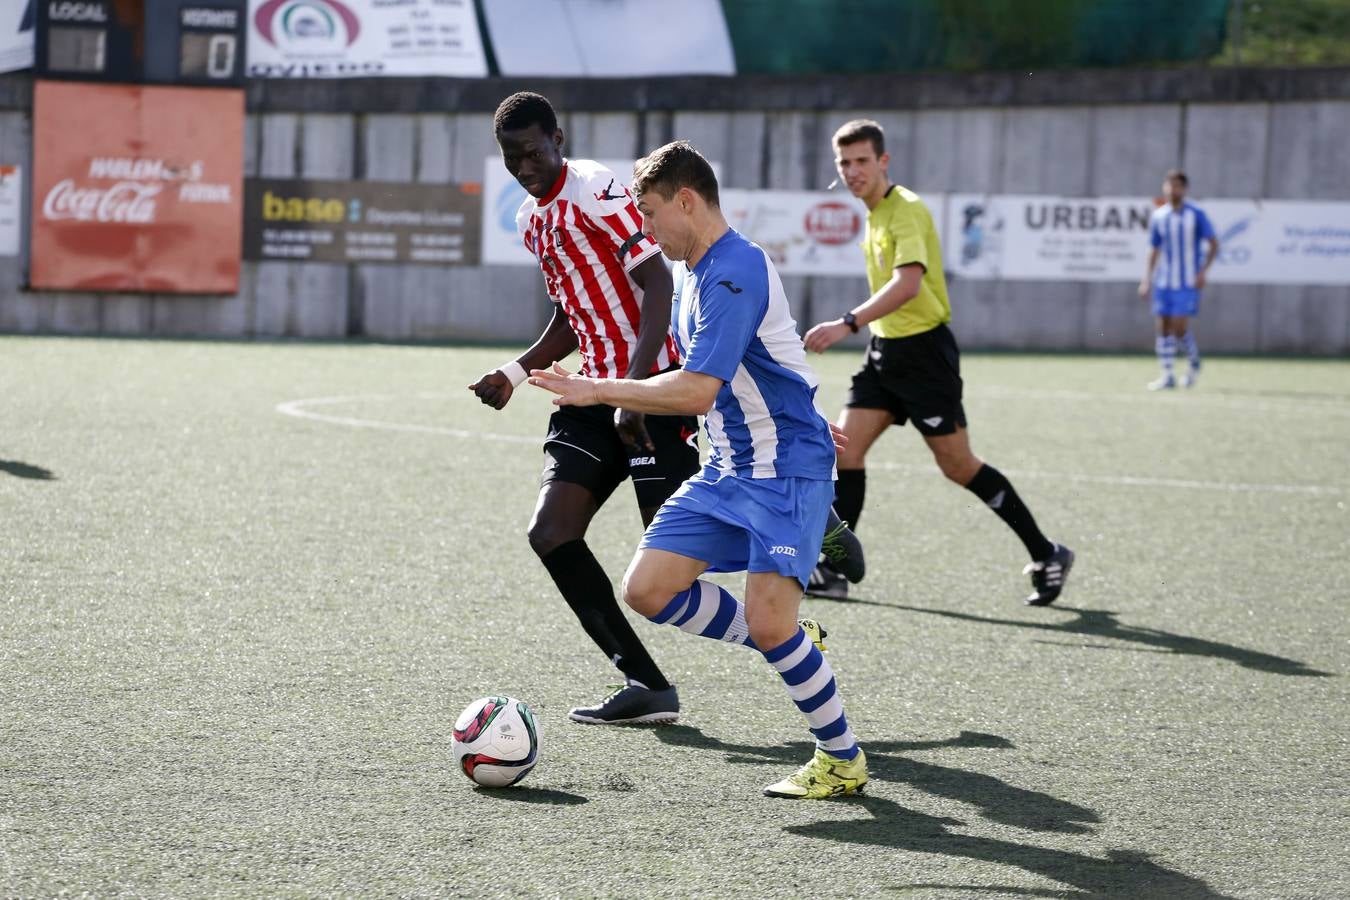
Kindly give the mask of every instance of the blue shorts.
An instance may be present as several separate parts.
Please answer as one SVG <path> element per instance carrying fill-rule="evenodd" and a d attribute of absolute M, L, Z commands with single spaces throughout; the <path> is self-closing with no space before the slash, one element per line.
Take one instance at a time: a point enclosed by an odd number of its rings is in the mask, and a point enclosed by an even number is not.
<path fill-rule="evenodd" d="M 1158 316 L 1176 316 L 1193 317 L 1198 313 L 1200 291 L 1195 288 L 1172 289 L 1155 287 L 1153 294 L 1153 315 Z"/>
<path fill-rule="evenodd" d="M 793 477 L 760 479 L 727 475 L 706 468 L 685 483 L 659 508 L 638 547 L 659 549 L 708 563 L 708 572 L 776 572 L 798 580 L 804 589 L 819 558 L 828 511 L 835 495 L 833 481 Z"/>

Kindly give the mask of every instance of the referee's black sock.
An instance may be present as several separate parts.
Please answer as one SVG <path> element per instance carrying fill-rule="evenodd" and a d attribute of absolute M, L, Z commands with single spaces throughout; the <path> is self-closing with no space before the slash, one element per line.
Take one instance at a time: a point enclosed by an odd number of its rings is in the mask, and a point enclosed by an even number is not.
<path fill-rule="evenodd" d="M 628 677 L 653 690 L 666 690 L 670 685 L 634 631 L 620 608 L 609 578 L 584 541 L 580 538 L 563 544 L 540 558 L 585 631 L 610 660 Z"/>
<path fill-rule="evenodd" d="M 976 474 L 965 487 L 977 496 L 1007 524 L 1011 527 L 1024 544 L 1033 561 L 1044 560 L 1054 553 L 1054 545 L 1040 531 L 1032 515 L 1004 475 L 988 464 L 983 464 Z"/>
<path fill-rule="evenodd" d="M 856 533 L 859 519 L 864 503 L 866 484 L 866 469 L 839 469 L 835 488 L 834 508 L 837 515 L 848 524 L 850 529 Z"/>

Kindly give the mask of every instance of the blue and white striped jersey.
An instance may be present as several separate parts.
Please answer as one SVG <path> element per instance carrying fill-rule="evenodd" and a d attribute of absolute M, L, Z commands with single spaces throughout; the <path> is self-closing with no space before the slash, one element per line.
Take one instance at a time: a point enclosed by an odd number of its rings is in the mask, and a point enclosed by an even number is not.
<path fill-rule="evenodd" d="M 1204 242 L 1217 236 L 1208 217 L 1200 208 L 1189 202 L 1183 202 L 1182 209 L 1176 210 L 1170 204 L 1165 204 L 1154 212 L 1150 224 L 1150 239 L 1152 247 L 1160 249 L 1160 253 L 1154 276 L 1154 286 L 1164 289 L 1194 289 L 1196 277 L 1204 261 Z"/>
<path fill-rule="evenodd" d="M 672 317 L 684 369 L 717 377 L 724 382 L 704 423 L 711 451 L 708 467 L 726 475 L 756 478 L 794 477 L 833 480 L 836 454 L 827 421 L 814 403 L 819 381 L 805 360 L 805 350 L 779 277 L 764 251 L 731 228 L 708 251 L 692 270 L 680 262 L 674 270 L 675 293 Z"/>

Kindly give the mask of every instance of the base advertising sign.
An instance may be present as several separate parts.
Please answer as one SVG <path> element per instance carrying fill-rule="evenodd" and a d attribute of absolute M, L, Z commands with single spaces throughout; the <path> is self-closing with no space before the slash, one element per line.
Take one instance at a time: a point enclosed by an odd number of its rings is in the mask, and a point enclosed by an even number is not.
<path fill-rule="evenodd" d="M 476 184 L 437 184 L 279 179 L 249 179 L 246 186 L 244 252 L 247 259 L 351 263 L 369 262 L 474 265 L 480 262 L 481 187 Z"/>
<path fill-rule="evenodd" d="M 92 84 L 40 81 L 35 83 L 31 235 L 30 286 L 37 289 L 236 294 L 240 268 L 244 110 L 243 91 L 226 89 Z"/>
<path fill-rule="evenodd" d="M 248 77 L 257 78 L 335 78 L 389 76 L 431 76 L 486 77 L 488 69 L 473 0 L 249 0 L 249 26 L 247 42 Z"/>

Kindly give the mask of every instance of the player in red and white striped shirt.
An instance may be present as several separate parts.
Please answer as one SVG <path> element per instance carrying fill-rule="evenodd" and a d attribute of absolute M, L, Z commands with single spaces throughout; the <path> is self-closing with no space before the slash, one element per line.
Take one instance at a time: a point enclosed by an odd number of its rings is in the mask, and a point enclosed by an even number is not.
<path fill-rule="evenodd" d="M 526 91 L 507 98 L 496 111 L 494 129 L 506 168 L 529 193 L 516 218 L 525 245 L 538 259 L 554 309 L 552 319 L 535 344 L 515 360 L 481 377 L 471 388 L 484 404 L 502 410 L 529 370 L 547 367 L 580 349 L 583 373 L 596 378 L 642 378 L 674 367 L 679 359 L 670 331 L 673 282 L 655 240 L 643 235 L 641 217 L 621 178 L 594 161 L 563 158 L 564 137 L 548 100 Z M 571 710 L 572 719 L 593 723 L 674 722 L 678 716 L 678 696 L 643 646 L 620 609 L 609 578 L 584 541 L 592 517 L 624 479 L 632 479 L 644 525 L 683 481 L 699 470 L 696 417 L 644 415 L 603 406 L 563 407 L 553 413 L 544 446 L 546 461 L 537 506 L 528 530 L 530 543 L 590 637 L 625 676 L 625 686 L 595 706 Z"/>

